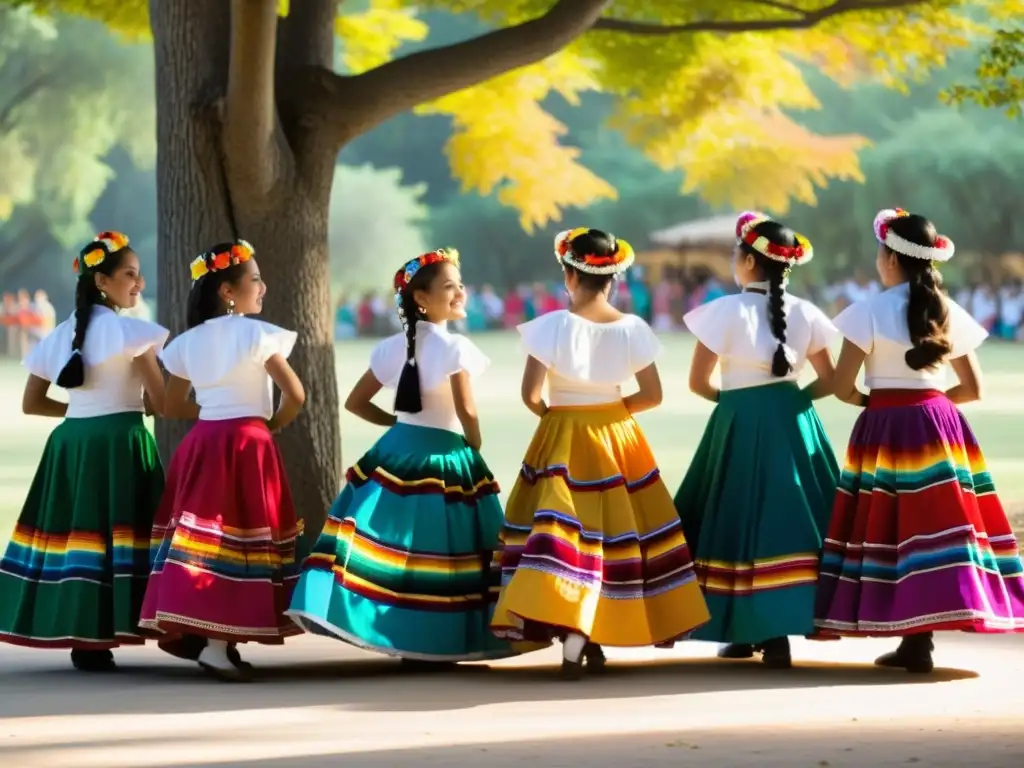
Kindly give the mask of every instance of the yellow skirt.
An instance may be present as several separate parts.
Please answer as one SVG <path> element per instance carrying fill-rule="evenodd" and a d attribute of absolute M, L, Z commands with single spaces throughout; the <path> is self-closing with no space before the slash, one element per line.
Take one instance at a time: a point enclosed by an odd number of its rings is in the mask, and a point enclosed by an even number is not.
<path fill-rule="evenodd" d="M 593 406 L 552 408 L 540 422 L 508 501 L 501 543 L 502 588 L 491 626 L 497 636 L 513 641 L 546 644 L 570 631 L 580 633 L 600 645 L 631 647 L 665 644 L 683 638 L 710 619 L 675 507 L 642 431 L 622 402 Z"/>

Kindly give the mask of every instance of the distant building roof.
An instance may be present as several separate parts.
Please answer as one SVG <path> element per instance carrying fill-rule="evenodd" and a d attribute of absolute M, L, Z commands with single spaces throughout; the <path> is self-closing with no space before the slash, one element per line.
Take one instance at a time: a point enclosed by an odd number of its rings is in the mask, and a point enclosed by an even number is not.
<path fill-rule="evenodd" d="M 739 214 L 727 214 L 683 223 L 650 233 L 649 238 L 652 243 L 664 247 L 723 246 L 732 246 L 736 241 L 735 224 Z"/>

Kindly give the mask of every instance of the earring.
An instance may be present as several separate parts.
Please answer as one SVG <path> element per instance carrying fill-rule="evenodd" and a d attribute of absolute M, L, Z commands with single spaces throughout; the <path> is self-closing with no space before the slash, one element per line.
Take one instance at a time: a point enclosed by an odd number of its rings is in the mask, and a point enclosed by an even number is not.
<path fill-rule="evenodd" d="M 417 307 L 418 310 L 421 315 L 425 315 L 426 314 L 426 310 L 422 307 Z"/>
<path fill-rule="evenodd" d="M 235 303 L 233 299 L 228 302 L 227 314 L 232 315 L 234 314 L 234 311 Z"/>
<path fill-rule="evenodd" d="M 104 291 L 100 291 L 100 297 L 102 301 L 106 301 L 107 300 L 107 296 L 105 292 Z"/>

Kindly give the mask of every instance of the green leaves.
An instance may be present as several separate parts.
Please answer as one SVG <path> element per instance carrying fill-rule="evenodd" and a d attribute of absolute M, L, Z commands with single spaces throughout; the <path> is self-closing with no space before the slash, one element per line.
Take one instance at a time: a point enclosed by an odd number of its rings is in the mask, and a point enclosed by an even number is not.
<path fill-rule="evenodd" d="M 996 31 L 978 66 L 975 83 L 956 85 L 943 94 L 944 102 L 954 105 L 973 103 L 984 107 L 1001 109 L 1010 117 L 1015 118 L 1021 115 L 1024 104 L 1024 28 L 1017 27 Z"/>

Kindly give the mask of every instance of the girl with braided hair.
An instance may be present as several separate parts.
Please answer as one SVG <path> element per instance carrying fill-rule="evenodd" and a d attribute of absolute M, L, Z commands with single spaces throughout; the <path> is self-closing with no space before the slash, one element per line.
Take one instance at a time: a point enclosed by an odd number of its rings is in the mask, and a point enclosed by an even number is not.
<path fill-rule="evenodd" d="M 926 218 L 896 208 L 879 212 L 874 221 L 878 271 L 886 291 L 848 306 L 834 321 L 845 338 L 836 371 L 835 396 L 863 409 L 853 428 L 822 559 L 815 620 L 823 636 L 901 636 L 899 648 L 875 660 L 877 664 L 923 674 L 931 671 L 934 631 L 1024 632 L 1024 573 L 1017 544 L 975 436 L 957 405 L 980 399 L 981 374 L 975 352 L 988 334 L 964 309 L 944 294 L 938 268 L 954 255 L 954 244 Z M 869 395 L 857 390 L 856 379 L 863 365 Z M 947 372 L 950 367 L 958 383 L 948 388 Z"/>
<path fill-rule="evenodd" d="M 358 647 L 401 658 L 404 663 L 419 666 L 509 657 L 514 651 L 488 631 L 500 576 L 493 558 L 503 517 L 495 479 L 480 455 L 481 433 L 471 384 L 490 364 L 469 338 L 449 332 L 447 324 L 467 317 L 457 251 L 441 249 L 408 261 L 395 273 L 394 286 L 403 332 L 384 340 L 372 351 L 369 367 L 347 397 L 346 409 L 369 422 L 389 429 L 347 473 L 347 484 L 332 506 L 325 526 L 306 560 L 288 613 L 305 631 L 342 640 Z M 383 387 L 396 390 L 393 414 L 383 410 L 371 401 Z"/>
<path fill-rule="evenodd" d="M 548 313 L 517 327 L 527 356 L 522 385 L 522 400 L 540 421 L 507 504 L 501 551 L 502 589 L 492 626 L 498 636 L 520 643 L 523 650 L 562 640 L 562 676 L 578 680 L 585 672 L 600 672 L 606 662 L 601 646 L 638 647 L 671 644 L 708 620 L 707 608 L 696 580 L 689 551 L 668 491 L 635 414 L 658 407 L 663 395 L 655 361 L 662 348 L 652 329 L 639 317 L 618 312 L 608 300 L 613 284 L 635 260 L 629 243 L 597 229 L 579 228 L 558 234 L 554 251 L 571 300 L 571 309 Z M 622 387 L 635 381 L 639 391 L 624 396 Z M 546 382 L 549 400 L 542 397 Z"/>
<path fill-rule="evenodd" d="M 786 283 L 790 269 L 809 262 L 814 252 L 807 239 L 761 213 L 747 212 L 737 219 L 733 271 L 742 292 L 712 301 L 684 315 L 684 323 L 697 338 L 690 373 L 690 390 L 716 405 L 693 460 L 674 499 L 711 612 L 711 621 L 693 634 L 694 639 L 728 643 L 718 654 L 724 658 L 748 658 L 760 651 L 763 663 L 776 669 L 792 666 L 788 636 L 813 633 L 815 585 L 823 537 L 828 527 L 839 470 L 833 451 L 812 402 L 832 393 L 834 366 L 829 346 L 839 335 L 830 320 L 814 305 L 787 292 Z M 817 380 L 802 389 L 797 382 L 807 362 L 814 368 Z M 714 367 L 720 366 L 721 389 L 710 383 Z"/>
<path fill-rule="evenodd" d="M 156 357 L 169 335 L 167 328 L 118 314 L 134 306 L 145 285 L 138 258 L 124 234 L 104 231 L 83 249 L 73 265 L 78 275 L 74 315 L 60 324 L 33 349 L 24 362 L 29 372 L 22 405 L 26 414 L 64 419 L 51 433 L 7 551 L 0 563 L 0 641 L 31 647 L 71 649 L 72 665 L 83 671 L 105 671 L 114 669 L 113 647 L 144 642 L 138 622 L 150 564 L 150 530 L 164 484 L 163 471 L 154 440 L 144 424 L 143 413 L 163 410 L 164 384 Z M 51 384 L 67 391 L 67 404 L 49 398 Z"/>
<path fill-rule="evenodd" d="M 281 457 L 273 436 L 297 417 L 305 401 L 304 389 L 288 361 L 298 335 L 256 318 L 261 312 L 266 291 L 252 247 L 243 240 L 219 244 L 192 261 L 187 318 L 189 329 L 175 338 L 159 356 L 170 376 L 166 392 L 166 416 L 196 421 L 175 452 L 167 473 L 167 485 L 152 529 L 158 547 L 143 606 L 141 625 L 162 634 L 160 648 L 174 655 L 197 660 L 202 670 L 226 682 L 248 680 L 252 667 L 241 659 L 235 644 L 249 642 L 276 645 L 299 630 L 283 615 L 298 573 L 296 547 L 301 531 Z M 273 405 L 273 385 L 282 393 L 276 412 Z"/>

